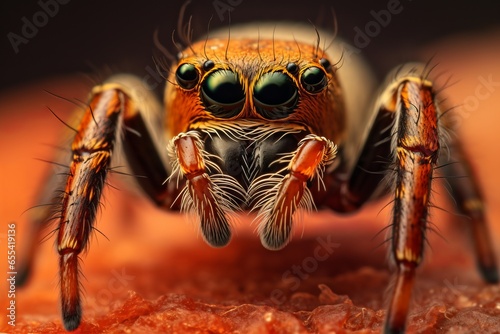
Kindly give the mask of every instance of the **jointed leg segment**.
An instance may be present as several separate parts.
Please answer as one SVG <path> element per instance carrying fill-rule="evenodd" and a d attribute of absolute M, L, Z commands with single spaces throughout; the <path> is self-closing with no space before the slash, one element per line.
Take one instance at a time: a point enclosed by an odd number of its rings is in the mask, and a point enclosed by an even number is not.
<path fill-rule="evenodd" d="M 444 125 L 439 108 L 435 99 L 432 83 L 426 79 L 415 66 L 407 74 L 391 81 L 377 101 L 375 122 L 371 125 L 365 144 L 361 151 L 357 162 L 347 181 L 333 182 L 327 204 L 337 211 L 353 211 L 374 195 L 374 185 L 383 181 L 383 175 L 392 176 L 390 180 L 394 197 L 392 231 L 392 255 L 396 268 L 396 280 L 386 319 L 384 333 L 404 333 L 416 270 L 420 263 L 423 255 L 431 186 L 434 172 L 444 136 L 440 133 Z M 458 163 L 444 164 L 442 168 L 447 176 L 468 176 L 469 178 L 452 178 L 448 180 L 460 210 L 472 219 L 472 227 L 479 267 L 486 280 L 492 282 L 498 282 L 497 266 L 492 244 L 488 237 L 480 195 L 465 157 L 457 140 L 453 140 L 448 144 L 452 156 L 457 157 Z M 382 163 L 385 157 L 388 163 Z"/>
<path fill-rule="evenodd" d="M 392 230 L 392 255 L 396 268 L 396 280 L 386 319 L 385 333 L 404 333 L 416 270 L 421 261 L 423 255 L 432 178 L 439 154 L 441 143 L 439 118 L 440 114 L 434 95 L 432 83 L 421 75 L 422 71 L 415 68 L 396 79 L 392 78 L 378 99 L 375 111 L 377 113 L 357 162 L 348 180 L 335 182 L 329 191 L 331 195 L 325 202 L 337 211 L 353 211 L 375 194 L 375 185 L 383 182 L 384 176 L 394 186 L 385 190 L 393 193 L 394 198 Z"/>
<path fill-rule="evenodd" d="M 68 330 L 74 330 L 79 326 L 81 319 L 81 309 L 78 261 L 79 254 L 86 248 L 100 203 L 101 196 L 111 164 L 112 157 L 117 141 L 122 135 L 127 139 L 124 143 L 125 150 L 133 150 L 133 145 L 140 145 L 143 151 L 147 151 L 149 159 L 140 159 L 140 154 L 128 154 L 127 158 L 133 172 L 140 173 L 155 169 L 156 173 L 148 175 L 149 179 L 139 182 L 147 194 L 159 204 L 168 203 L 167 188 L 157 186 L 158 178 L 167 177 L 168 173 L 164 163 L 166 159 L 157 148 L 152 138 L 153 129 L 148 129 L 145 113 L 159 112 L 154 108 L 158 104 L 151 94 L 142 87 L 139 80 L 129 76 L 112 77 L 109 82 L 94 88 L 91 98 L 72 144 L 72 157 L 66 182 L 60 202 L 53 202 L 56 208 L 61 207 L 60 212 L 57 243 L 57 249 L 60 256 L 60 274 L 61 302 L 64 326 Z M 41 229 L 51 221 L 53 212 L 47 208 L 42 216 L 37 216 L 32 235 L 38 235 Z M 26 266 L 26 277 L 30 271 Z M 53 187 L 52 182 L 48 186 Z"/>
<path fill-rule="evenodd" d="M 86 246 L 100 201 L 101 194 L 110 163 L 116 137 L 120 115 L 127 107 L 127 96 L 117 88 L 103 87 L 103 91 L 95 92 L 91 102 L 72 145 L 73 158 L 70 166 L 70 170 L 62 200 L 62 209 L 57 242 L 57 249 L 60 255 L 60 277 L 63 319 L 66 329 L 71 330 L 77 328 L 80 322 L 81 314 L 78 275 L 78 255 Z"/>
<path fill-rule="evenodd" d="M 420 264 L 423 252 L 432 177 L 437 160 L 439 147 L 438 111 L 434 101 L 432 86 L 419 78 L 412 78 L 400 84 L 395 99 L 398 113 L 395 126 L 396 154 L 395 170 L 396 176 L 395 198 L 393 212 L 393 222 L 392 251 L 397 269 L 394 293 L 388 313 L 386 325 L 386 332 L 404 332 L 416 267 Z"/>

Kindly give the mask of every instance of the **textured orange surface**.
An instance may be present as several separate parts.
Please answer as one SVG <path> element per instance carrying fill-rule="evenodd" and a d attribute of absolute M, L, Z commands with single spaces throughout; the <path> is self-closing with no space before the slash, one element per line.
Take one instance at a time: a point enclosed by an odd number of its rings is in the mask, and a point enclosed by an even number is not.
<path fill-rule="evenodd" d="M 360 213 L 351 217 L 342 217 L 326 212 L 305 217 L 303 224 L 297 226 L 294 240 L 282 251 L 272 252 L 262 248 L 249 218 L 242 218 L 230 246 L 215 250 L 205 244 L 196 229 L 181 215 L 160 211 L 144 199 L 127 191 L 122 179 L 113 178 L 111 182 L 121 190 L 109 189 L 105 192 L 104 208 L 96 226 L 109 240 L 97 233 L 92 239 L 90 250 L 82 259 L 84 297 L 84 318 L 79 333 L 136 333 L 159 332 L 196 333 L 317 333 L 340 332 L 379 333 L 384 316 L 391 276 L 387 265 L 385 247 L 376 247 L 384 240 L 385 232 L 373 237 L 389 222 L 390 206 L 379 212 L 389 199 L 370 205 Z M 45 93 L 45 89 L 66 97 L 85 98 L 89 88 L 79 78 L 69 77 L 46 81 L 3 93 L 0 97 L 0 180 L 1 254 L 7 254 L 3 242 L 7 223 L 16 222 L 18 250 L 23 246 L 27 217 L 23 212 L 32 205 L 48 165 L 33 158 L 51 159 L 54 148 L 43 144 L 59 144 L 67 140 L 61 137 L 64 127 L 44 106 L 48 105 L 62 117 L 68 119 L 73 106 Z M 475 270 L 467 237 L 467 225 L 451 213 L 434 209 L 431 219 L 441 236 L 431 232 L 425 262 L 419 272 L 409 319 L 408 333 L 456 333 L 465 332 L 490 333 L 500 326 L 500 287 L 484 285 Z M 462 123 L 458 130 L 480 178 L 488 208 L 488 218 L 496 245 L 500 239 L 500 178 L 498 157 L 500 88 L 492 85 L 489 97 L 478 99 L 478 107 L 457 111 Z M 0 330 L 17 333 L 62 333 L 58 302 L 57 254 L 51 238 L 40 246 L 32 278 L 26 287 L 16 291 L 16 328 L 7 326 L 5 314 L 6 281 L 0 280 Z M 427 56 L 438 50 L 439 68 L 448 70 L 460 81 L 445 91 L 453 105 L 471 102 L 483 84 L 482 78 L 500 82 L 499 49 L 498 34 L 481 38 L 473 37 L 447 41 L 429 48 Z M 448 210 L 454 210 L 445 200 L 446 190 L 440 185 L 434 191 L 435 204 Z M 329 242 L 337 244 L 331 255 L 322 246 Z M 6 272 L 5 256 L 0 254 L 0 272 Z"/>

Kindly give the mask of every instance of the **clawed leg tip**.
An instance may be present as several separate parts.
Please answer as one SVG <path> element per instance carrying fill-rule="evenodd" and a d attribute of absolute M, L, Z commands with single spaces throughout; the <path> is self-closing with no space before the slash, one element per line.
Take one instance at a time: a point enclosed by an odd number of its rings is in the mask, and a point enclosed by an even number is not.
<path fill-rule="evenodd" d="M 26 285 L 29 279 L 30 275 L 30 270 L 26 268 L 21 268 L 18 272 L 16 276 L 15 286 L 19 288 L 22 287 Z"/>
<path fill-rule="evenodd" d="M 80 325 L 81 321 L 81 310 L 78 310 L 72 313 L 63 315 L 63 322 L 64 328 L 68 331 L 73 331 L 77 329 Z"/>
<path fill-rule="evenodd" d="M 385 326 L 383 332 L 383 334 L 403 334 L 405 333 L 405 329 L 403 328 L 392 328 L 388 326 Z"/>
<path fill-rule="evenodd" d="M 490 283 L 494 284 L 499 283 L 499 279 L 498 268 L 495 266 L 491 267 L 480 267 L 479 269 L 484 280 Z"/>

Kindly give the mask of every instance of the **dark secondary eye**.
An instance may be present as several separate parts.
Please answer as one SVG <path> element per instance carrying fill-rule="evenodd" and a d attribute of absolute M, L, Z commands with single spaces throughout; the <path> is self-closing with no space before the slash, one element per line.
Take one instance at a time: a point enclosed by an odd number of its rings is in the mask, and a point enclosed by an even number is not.
<path fill-rule="evenodd" d="M 325 58 L 321 58 L 319 62 L 321 65 L 325 70 L 329 70 L 331 66 L 331 64 L 329 60 Z"/>
<path fill-rule="evenodd" d="M 258 112 L 267 119 L 278 119 L 285 118 L 291 114 L 298 101 L 298 93 L 296 85 L 289 76 L 281 72 L 270 72 L 262 75 L 257 82 L 254 88 L 253 95 L 254 101 Z"/>
<path fill-rule="evenodd" d="M 296 75 L 299 70 L 299 68 L 297 64 L 293 62 L 289 62 L 286 67 L 287 71 L 291 73 L 292 75 Z"/>
<path fill-rule="evenodd" d="M 302 74 L 301 79 L 301 83 L 305 90 L 312 94 L 315 94 L 320 92 L 328 85 L 328 81 L 326 75 L 324 71 L 317 67 L 308 67 Z"/>
<path fill-rule="evenodd" d="M 201 89 L 202 97 L 205 107 L 215 116 L 223 118 L 229 118 L 237 115 L 241 110 L 245 97 L 244 89 L 240 82 L 237 74 L 230 70 L 217 70 L 207 75 L 207 76 L 202 85 Z"/>
<path fill-rule="evenodd" d="M 188 90 L 194 88 L 198 82 L 199 76 L 198 70 L 196 68 L 193 64 L 186 63 L 179 66 L 176 71 L 176 80 L 179 85 L 183 88 Z"/>

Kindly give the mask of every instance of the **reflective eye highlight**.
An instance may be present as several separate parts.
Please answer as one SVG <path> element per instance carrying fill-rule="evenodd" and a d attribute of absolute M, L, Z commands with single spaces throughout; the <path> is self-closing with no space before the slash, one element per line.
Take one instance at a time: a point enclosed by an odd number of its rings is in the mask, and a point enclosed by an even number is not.
<path fill-rule="evenodd" d="M 197 68 L 192 64 L 186 63 L 179 66 L 176 71 L 176 80 L 180 87 L 188 90 L 194 88 L 198 82 L 199 78 L 199 74 Z"/>
<path fill-rule="evenodd" d="M 254 87 L 253 96 L 257 111 L 264 117 L 268 119 L 279 119 L 284 118 L 291 114 L 298 101 L 298 91 L 296 86 L 292 79 L 287 75 L 281 72 L 270 72 L 262 75 L 258 80 Z"/>
<path fill-rule="evenodd" d="M 310 93 L 315 94 L 321 92 L 328 85 L 328 81 L 325 73 L 322 69 L 313 66 L 306 69 L 302 74 L 301 79 L 301 83 L 305 90 L 306 90 Z"/>
<path fill-rule="evenodd" d="M 216 117 L 229 118 L 238 114 L 241 110 L 245 97 L 244 89 L 240 82 L 237 74 L 230 70 L 217 70 L 207 75 L 201 86 L 201 96 L 206 108 Z"/>

